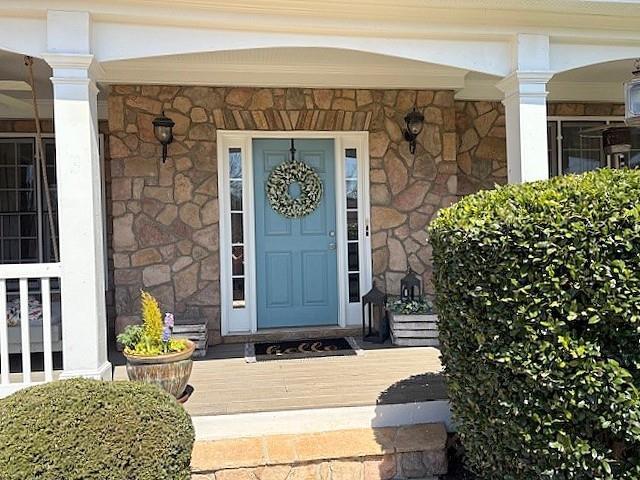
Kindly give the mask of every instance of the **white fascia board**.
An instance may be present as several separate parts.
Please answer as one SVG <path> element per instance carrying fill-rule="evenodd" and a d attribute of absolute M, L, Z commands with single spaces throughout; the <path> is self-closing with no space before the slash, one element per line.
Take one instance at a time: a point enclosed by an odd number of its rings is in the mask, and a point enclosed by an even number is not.
<path fill-rule="evenodd" d="M 288 31 L 298 28 L 314 29 L 327 28 L 328 24 L 350 23 L 353 31 L 359 31 L 374 23 L 393 24 L 396 31 L 405 32 L 422 24 L 423 28 L 471 25 L 477 28 L 484 26 L 518 26 L 520 31 L 538 26 L 549 28 L 604 28 L 637 30 L 637 1 L 573 0 L 540 1 L 520 0 L 406 0 L 399 2 L 360 1 L 350 2 L 319 0 L 292 0 L 248 1 L 172 0 L 136 0 L 120 1 L 98 0 L 61 0 L 46 2 L 39 0 L 3 0 L 2 8 L 6 10 L 41 11 L 47 8 L 91 11 L 93 16 L 101 21 L 130 21 L 191 26 L 204 25 L 217 27 L 236 24 L 238 29 L 273 28 L 279 27 Z"/>
<path fill-rule="evenodd" d="M 0 49 L 6 51 L 39 58 L 46 49 L 46 19 L 42 18 L 4 16 L 0 14 Z"/>
<path fill-rule="evenodd" d="M 93 30 L 94 34 L 95 56 L 100 62 L 193 53 L 263 48 L 297 47 L 302 48 L 308 47 L 351 50 L 390 56 L 498 75 L 508 75 L 511 65 L 511 48 L 509 40 L 457 39 L 446 38 L 438 39 L 394 38 L 326 35 L 322 34 L 290 34 L 190 28 L 107 23 L 95 22 Z M 371 27 L 371 33 L 376 33 L 375 27 Z"/>
<path fill-rule="evenodd" d="M 556 39 L 550 44 L 550 66 L 553 71 L 557 73 L 595 64 L 619 60 L 632 59 L 636 58 L 640 56 L 640 41 L 616 43 L 612 38 L 606 41 L 587 43 L 563 42 Z"/>

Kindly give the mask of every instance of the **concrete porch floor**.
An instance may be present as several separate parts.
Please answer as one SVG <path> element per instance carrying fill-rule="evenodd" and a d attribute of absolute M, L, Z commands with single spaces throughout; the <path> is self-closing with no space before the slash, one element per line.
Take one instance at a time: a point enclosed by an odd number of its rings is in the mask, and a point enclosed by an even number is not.
<path fill-rule="evenodd" d="M 428 347 L 399 348 L 390 346 L 369 345 L 358 340 L 363 349 L 362 355 L 268 361 L 247 364 L 244 358 L 244 345 L 221 345 L 210 348 L 206 358 L 198 359 L 194 362 L 190 383 L 195 390 L 185 407 L 192 416 L 209 416 L 259 412 L 365 406 L 412 403 L 446 399 L 446 389 L 439 373 L 441 366 L 438 349 Z M 124 365 L 115 366 L 114 378 L 123 380 L 127 378 Z"/>

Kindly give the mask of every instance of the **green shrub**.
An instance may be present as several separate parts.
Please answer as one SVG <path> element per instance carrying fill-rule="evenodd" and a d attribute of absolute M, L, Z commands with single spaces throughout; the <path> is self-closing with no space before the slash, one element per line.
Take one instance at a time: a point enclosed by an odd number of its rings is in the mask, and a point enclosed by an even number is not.
<path fill-rule="evenodd" d="M 442 352 L 453 411 L 466 451 L 469 465 L 483 478 L 504 480 L 563 479 L 640 479 L 640 332 L 640 172 L 603 170 L 579 176 L 568 176 L 548 181 L 508 186 L 470 196 L 442 212 L 430 228 Z"/>
<path fill-rule="evenodd" d="M 194 440 L 194 432 L 190 417 L 171 396 L 152 385 L 128 382 L 103 382 L 90 380 L 74 379 L 41 385 L 20 391 L 0 401 L 0 479 L 5 480 L 188 480 L 190 476 L 190 458 Z"/>

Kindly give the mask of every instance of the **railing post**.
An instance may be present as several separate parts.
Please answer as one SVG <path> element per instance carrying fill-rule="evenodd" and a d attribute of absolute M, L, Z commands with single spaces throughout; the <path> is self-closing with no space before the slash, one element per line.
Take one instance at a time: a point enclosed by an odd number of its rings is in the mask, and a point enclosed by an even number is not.
<path fill-rule="evenodd" d="M 110 379 L 113 371 L 108 360 L 105 296 L 105 273 L 103 229 L 102 181 L 98 145 L 96 66 L 90 51 L 90 15 L 85 12 L 69 12 L 49 11 L 47 22 L 49 52 L 43 56 L 53 69 L 54 115 L 56 142 L 60 252 L 62 266 L 61 293 L 64 370 L 60 378 L 77 376 Z"/>

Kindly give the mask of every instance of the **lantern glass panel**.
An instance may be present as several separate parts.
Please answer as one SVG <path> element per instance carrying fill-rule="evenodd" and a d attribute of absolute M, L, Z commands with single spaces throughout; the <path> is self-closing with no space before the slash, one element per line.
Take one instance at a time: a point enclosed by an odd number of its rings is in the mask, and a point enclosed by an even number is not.
<path fill-rule="evenodd" d="M 419 121 L 413 120 L 409 123 L 409 129 L 413 135 L 418 135 L 422 130 L 423 123 Z"/>
<path fill-rule="evenodd" d="M 401 298 L 403 300 L 411 300 L 415 299 L 420 298 L 422 294 L 421 287 L 421 280 L 417 277 L 413 271 L 409 271 L 407 275 L 403 277 L 400 284 Z"/>
<path fill-rule="evenodd" d="M 158 141 L 162 144 L 167 144 L 171 141 L 172 137 L 172 131 L 171 127 L 164 125 L 154 125 L 154 134 Z"/>

